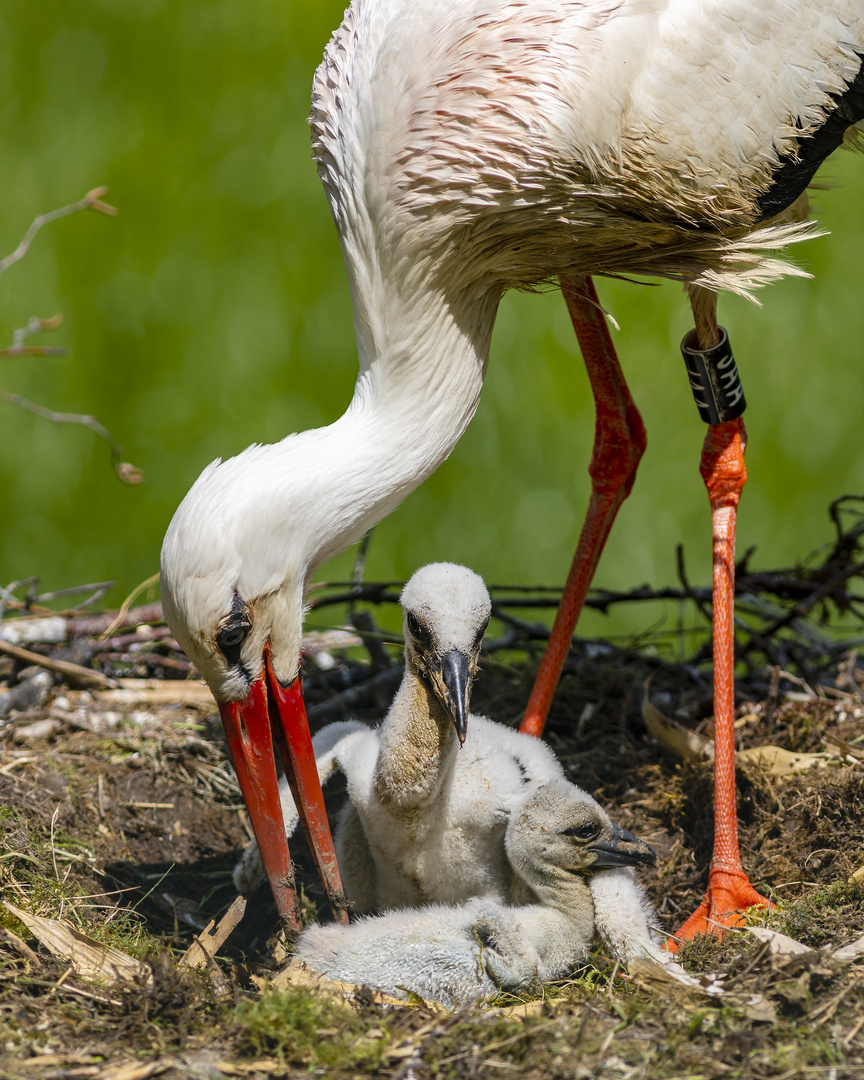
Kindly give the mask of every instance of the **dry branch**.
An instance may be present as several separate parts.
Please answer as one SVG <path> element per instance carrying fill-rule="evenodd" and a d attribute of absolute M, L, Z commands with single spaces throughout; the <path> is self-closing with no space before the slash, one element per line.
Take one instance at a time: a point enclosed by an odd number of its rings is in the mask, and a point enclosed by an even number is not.
<path fill-rule="evenodd" d="M 31 665 L 38 665 L 61 675 L 69 680 L 74 684 L 96 689 L 107 689 L 116 687 L 118 683 L 99 672 L 75 663 L 50 658 L 4 641 L 0 640 L 0 652 Z"/>
<path fill-rule="evenodd" d="M 31 412 L 55 424 L 71 423 L 87 427 L 107 443 L 111 451 L 113 468 L 116 474 L 125 484 L 139 484 L 143 479 L 143 472 L 133 465 L 122 460 L 122 449 L 107 429 L 92 416 L 58 412 L 47 409 L 16 394 L 0 391 L 0 399 Z M 38 216 L 33 221 L 16 249 L 0 261 L 0 274 L 25 257 L 35 237 L 43 226 L 86 209 L 92 209 L 110 216 L 118 214 L 116 208 L 102 201 L 102 196 L 108 192 L 108 187 L 99 187 L 89 192 L 79 201 Z M 14 330 L 12 347 L 0 350 L 0 357 L 9 359 L 25 356 L 63 356 L 67 353 L 62 348 L 42 346 L 26 346 L 22 343 L 28 336 L 57 328 L 62 322 L 62 314 L 44 319 L 32 317 L 26 325 Z"/>

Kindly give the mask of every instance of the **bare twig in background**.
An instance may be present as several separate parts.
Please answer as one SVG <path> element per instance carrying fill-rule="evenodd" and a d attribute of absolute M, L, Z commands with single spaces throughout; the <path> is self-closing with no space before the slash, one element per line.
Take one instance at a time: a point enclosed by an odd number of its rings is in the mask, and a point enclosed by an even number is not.
<path fill-rule="evenodd" d="M 736 656 L 775 699 L 779 691 L 768 686 L 766 669 L 776 669 L 785 683 L 800 677 L 814 687 L 835 675 L 855 698 L 864 697 L 864 675 L 850 658 L 864 642 L 859 624 L 848 618 L 864 605 L 860 592 L 864 574 L 864 498 L 846 496 L 832 504 L 829 511 L 837 536 L 802 566 L 769 571 L 750 571 L 748 553 L 741 562 L 737 581 Z M 42 662 L 42 658 L 62 664 L 72 662 L 106 680 L 192 677 L 196 674 L 163 621 L 160 603 L 129 607 L 153 578 L 134 591 L 118 612 L 88 615 L 77 613 L 103 596 L 108 583 L 40 594 L 35 578 L 0 587 L 0 641 L 41 649 L 39 658 L 17 654 L 18 665 Z M 311 627 L 303 640 L 310 714 L 319 719 L 359 708 L 376 708 L 392 691 L 401 674 L 398 654 L 391 651 L 387 664 L 375 657 L 388 646 L 400 646 L 399 632 L 377 629 L 372 621 L 361 627 L 361 636 L 334 629 L 339 619 L 351 619 L 351 608 L 359 603 L 381 610 L 398 607 L 402 582 L 362 582 L 356 574 L 351 582 L 317 582 L 309 591 L 310 607 L 319 614 L 321 628 Z M 710 589 L 691 585 L 679 559 L 682 586 L 653 589 L 644 585 L 628 592 L 594 591 L 588 604 L 603 611 L 622 604 L 673 601 L 678 613 L 674 625 L 665 628 L 663 614 L 648 630 L 613 641 L 573 639 L 572 661 L 616 652 L 642 655 L 650 645 L 650 662 L 662 665 L 673 649 L 663 650 L 674 637 L 676 657 L 699 682 L 699 668 L 710 659 L 710 625 L 687 627 L 685 613 L 693 605 L 706 617 L 710 612 Z M 561 597 L 559 588 L 492 585 L 490 590 L 497 633 L 490 633 L 483 645 L 484 654 L 511 653 L 533 655 L 550 630 L 542 621 L 530 621 L 529 611 L 553 608 Z M 82 591 L 88 595 L 66 613 L 51 610 L 45 604 Z M 363 641 L 373 663 L 364 663 L 349 652 Z M 682 643 L 691 643 L 689 659 L 683 653 Z M 6 660 L 4 670 L 13 676 L 14 665 Z M 2 620 L 7 611 L 20 617 Z"/>
<path fill-rule="evenodd" d="M 0 391 L 0 399 L 31 412 L 55 424 L 73 423 L 89 428 L 109 445 L 114 470 L 118 477 L 125 483 L 133 485 L 140 483 L 144 477 L 143 471 L 130 463 L 122 461 L 122 449 L 116 442 L 111 434 L 95 417 L 87 415 L 57 412 L 46 408 L 30 401 L 17 394 L 11 394 L 5 391 Z"/>
<path fill-rule="evenodd" d="M 92 190 L 77 202 L 37 216 L 33 221 L 16 249 L 0 261 L 0 274 L 25 257 L 35 237 L 42 227 L 55 221 L 87 209 L 92 209 L 111 216 L 117 215 L 117 209 L 101 200 L 109 189 L 103 186 Z"/>
<path fill-rule="evenodd" d="M 31 317 L 26 326 L 13 330 L 13 345 L 9 348 L 0 350 L 0 357 L 9 358 L 24 356 L 66 356 L 67 352 L 64 348 L 43 346 L 23 346 L 26 338 L 35 334 L 56 329 L 63 323 L 62 313 L 48 318 Z"/>
<path fill-rule="evenodd" d="M 57 424 L 72 423 L 87 427 L 107 443 L 111 452 L 114 471 L 122 482 L 133 485 L 140 483 L 144 478 L 142 470 L 122 460 L 122 449 L 107 429 L 92 416 L 53 411 L 36 404 L 17 394 L 0 391 L 0 399 Z M 25 257 L 35 237 L 42 227 L 67 216 L 89 209 L 112 216 L 117 214 L 116 208 L 102 201 L 102 197 L 108 192 L 108 187 L 98 187 L 89 192 L 79 201 L 38 216 L 34 219 L 17 248 L 0 262 L 0 274 Z M 66 356 L 66 351 L 58 347 L 24 345 L 25 338 L 34 334 L 55 329 L 62 323 L 62 314 L 45 319 L 31 318 L 25 326 L 14 330 L 12 347 L 0 351 L 0 358 L 15 358 L 23 356 Z"/>
<path fill-rule="evenodd" d="M 54 614 L 53 610 L 45 605 L 62 598 L 84 594 L 84 599 L 68 608 L 67 612 L 77 612 L 93 606 L 106 595 L 116 583 L 112 581 L 93 583 L 39 593 L 37 589 L 40 579 L 36 576 L 14 582 L 4 586 L 0 585 L 0 620 L 4 617 L 8 610 L 33 614 Z M 15 591 L 25 587 L 27 591 L 24 597 L 20 599 L 14 595 Z M 161 619 L 161 608 L 158 618 Z"/>

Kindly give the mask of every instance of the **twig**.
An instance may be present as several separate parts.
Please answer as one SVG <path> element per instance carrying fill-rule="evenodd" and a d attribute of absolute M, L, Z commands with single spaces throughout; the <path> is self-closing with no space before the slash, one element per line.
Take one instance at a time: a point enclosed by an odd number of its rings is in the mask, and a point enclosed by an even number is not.
<path fill-rule="evenodd" d="M 0 652 L 26 663 L 40 666 L 61 675 L 86 688 L 103 689 L 112 689 L 118 686 L 117 682 L 94 670 L 71 662 L 50 658 L 4 641 L 0 640 Z"/>
<path fill-rule="evenodd" d="M 676 545 L 676 560 L 678 576 L 687 598 L 691 600 L 709 624 L 712 622 L 712 613 L 708 606 L 690 584 L 686 573 L 683 544 Z"/>
<path fill-rule="evenodd" d="M 55 424 L 71 423 L 87 427 L 105 441 L 111 451 L 112 465 L 116 474 L 121 481 L 130 485 L 140 484 L 144 478 L 143 471 L 130 463 L 122 461 L 123 450 L 107 429 L 94 417 L 90 415 L 55 412 L 28 400 L 17 394 L 13 394 L 6 391 L 0 391 L 0 399 L 31 412 Z"/>
<path fill-rule="evenodd" d="M 92 209 L 114 217 L 118 212 L 116 208 L 100 200 L 107 193 L 108 188 L 103 186 L 93 189 L 77 202 L 37 216 L 33 221 L 16 249 L 0 261 L 0 274 L 19 261 L 26 255 L 35 237 L 42 227 L 55 221 L 87 209 Z"/>
<path fill-rule="evenodd" d="M 841 585 L 850 578 L 864 571 L 864 560 L 849 566 L 845 566 L 817 588 L 812 591 L 795 605 L 791 610 L 771 624 L 763 632 L 764 636 L 770 636 L 791 623 L 796 619 L 810 612 L 817 603 L 831 594 Z"/>
<path fill-rule="evenodd" d="M 139 484 L 143 479 L 143 471 L 122 460 L 122 450 L 107 430 L 94 417 L 48 410 L 16 394 L 0 391 L 0 399 L 22 408 L 54 423 L 73 423 L 88 427 L 107 443 L 111 451 L 114 472 L 126 484 Z M 0 261 L 0 274 L 25 257 L 36 235 L 45 225 L 87 209 L 92 209 L 110 216 L 118 214 L 116 208 L 102 201 L 101 197 L 107 193 L 108 187 L 99 187 L 89 192 L 77 202 L 37 216 L 33 221 L 16 249 Z M 45 319 L 31 318 L 25 326 L 14 331 L 12 348 L 0 350 L 0 356 L 8 358 L 23 356 L 64 356 L 66 350 L 45 346 L 25 346 L 23 342 L 27 336 L 58 327 L 62 321 L 62 314 Z"/>
<path fill-rule="evenodd" d="M 59 804 L 53 812 L 50 824 L 50 844 L 53 864 L 56 880 L 61 881 L 57 864 L 56 851 L 54 839 L 55 826 L 61 809 Z M 62 909 L 61 916 L 62 918 Z"/>
<path fill-rule="evenodd" d="M 35 591 L 40 579 L 34 576 L 5 586 L 0 585 L 0 620 L 4 615 L 7 607 L 32 613 L 37 604 L 45 604 L 58 598 L 86 593 L 90 594 L 78 604 L 72 606 L 68 611 L 78 611 L 94 605 L 106 595 L 114 585 L 113 581 L 94 583 L 55 590 L 40 594 Z M 23 600 L 18 600 L 13 593 L 23 586 L 27 586 L 27 594 Z M 37 614 L 55 615 L 55 612 L 43 607 Z"/>
<path fill-rule="evenodd" d="M 58 328 L 63 322 L 62 313 L 48 318 L 42 318 L 32 317 L 25 326 L 15 329 L 13 333 L 13 344 L 11 348 L 0 350 L 0 357 L 11 358 L 22 356 L 66 356 L 67 352 L 64 348 L 43 346 L 24 346 L 23 342 L 29 336 Z"/>
<path fill-rule="evenodd" d="M 371 692 L 396 685 L 402 677 L 402 666 L 393 666 L 379 673 L 359 684 L 338 694 L 326 701 L 311 707 L 307 711 L 309 720 L 315 720 L 341 710 L 354 706 Z"/>
<path fill-rule="evenodd" d="M 134 588 L 130 594 L 125 598 L 115 618 L 102 633 L 102 637 L 110 637 L 113 632 L 123 625 L 128 616 L 132 602 L 150 587 L 159 583 L 160 574 L 157 572 Z M 161 619 L 161 606 L 159 618 Z M 130 625 L 127 621 L 124 625 Z"/>

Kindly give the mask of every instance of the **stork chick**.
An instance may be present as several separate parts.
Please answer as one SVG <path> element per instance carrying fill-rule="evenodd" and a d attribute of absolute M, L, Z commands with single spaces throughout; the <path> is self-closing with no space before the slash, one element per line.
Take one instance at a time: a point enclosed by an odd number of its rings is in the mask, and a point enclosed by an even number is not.
<path fill-rule="evenodd" d="M 296 957 L 330 978 L 371 986 L 403 999 L 409 991 L 452 1007 L 505 990 L 515 992 L 531 984 L 563 977 L 588 954 L 598 923 L 615 928 L 615 958 L 626 964 L 639 955 L 669 963 L 653 941 L 648 925 L 649 903 L 628 867 L 654 864 L 657 856 L 648 845 L 614 824 L 591 796 L 560 778 L 532 789 L 513 812 L 506 830 L 505 845 L 510 864 L 533 902 L 510 908 L 490 898 L 476 898 L 459 905 L 436 904 L 364 919 L 347 926 L 332 924 L 307 928 L 297 942 Z M 606 888 L 593 895 L 593 881 L 602 874 L 609 879 L 621 877 L 618 890 Z"/>
<path fill-rule="evenodd" d="M 374 730 L 356 722 L 329 724 L 313 740 L 321 781 L 340 769 L 346 774 L 349 801 L 341 813 L 335 840 L 343 886 L 356 911 L 367 912 L 431 903 L 458 903 L 480 895 L 502 902 L 526 900 L 523 883 L 515 877 L 505 851 L 504 836 L 511 810 L 533 785 L 564 777 L 561 766 L 545 743 L 470 712 L 470 699 L 481 643 L 492 610 L 489 594 L 481 578 L 466 567 L 441 562 L 418 569 L 403 589 L 406 673 L 381 727 Z M 247 894 L 262 877 L 261 860 L 253 843 L 234 872 L 238 890 Z M 283 809 L 289 836 L 297 822 L 297 813 L 283 781 Z"/>

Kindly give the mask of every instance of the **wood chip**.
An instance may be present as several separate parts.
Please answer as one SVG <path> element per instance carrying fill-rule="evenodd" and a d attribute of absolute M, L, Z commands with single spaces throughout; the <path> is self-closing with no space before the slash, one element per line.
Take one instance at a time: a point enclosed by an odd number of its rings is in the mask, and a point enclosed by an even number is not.
<path fill-rule="evenodd" d="M 642 713 L 649 733 L 662 746 L 678 757 L 686 761 L 705 760 L 714 760 L 714 745 L 713 740 L 690 730 L 679 723 L 667 717 L 651 703 L 646 690 L 643 696 Z"/>
<path fill-rule="evenodd" d="M 113 1064 L 96 1074 L 99 1080 L 143 1080 L 167 1071 L 179 1064 L 173 1059 L 163 1058 L 157 1061 L 145 1063 L 138 1061 L 130 1061 L 117 1065 Z"/>
<path fill-rule="evenodd" d="M 556 1005 L 556 999 L 539 999 L 534 1001 L 519 1003 L 507 1006 L 498 1006 L 484 1010 L 484 1015 L 499 1015 L 510 1018 L 519 1018 L 541 1014 L 547 1007 Z"/>
<path fill-rule="evenodd" d="M 697 979 L 687 974 L 676 964 L 663 964 L 646 957 L 635 957 L 627 963 L 627 969 L 636 984 L 652 991 L 667 991 L 703 994 L 708 992 Z"/>
<path fill-rule="evenodd" d="M 49 919 L 24 911 L 3 900 L 5 907 L 29 929 L 39 941 L 55 955 L 69 961 L 77 974 L 87 978 L 96 978 L 111 982 L 152 981 L 152 975 L 148 966 L 112 947 L 89 938 L 61 920 Z"/>
<path fill-rule="evenodd" d="M 850 962 L 858 959 L 864 956 L 864 935 L 851 942 L 832 951 L 832 958 L 844 962 Z"/>
<path fill-rule="evenodd" d="M 661 713 L 650 701 L 646 690 L 643 697 L 642 710 L 647 729 L 654 739 L 676 756 L 686 761 L 713 760 L 715 753 L 714 740 L 692 731 Z M 762 765 L 775 777 L 805 772 L 814 767 L 824 767 L 837 757 L 827 753 L 795 753 L 773 744 L 744 749 L 736 753 L 736 760 Z"/>
<path fill-rule="evenodd" d="M 38 966 L 40 962 L 38 955 L 20 938 L 10 930 L 6 928 L 0 927 L 0 939 L 5 941 L 16 949 L 23 958 L 29 962 Z"/>
<path fill-rule="evenodd" d="M 200 680 L 121 679 L 115 685 L 116 689 L 107 690 L 95 695 L 100 702 L 118 705 L 131 705 L 135 704 L 155 706 L 180 705 L 191 707 L 215 708 L 215 702 L 207 685 Z"/>
<path fill-rule="evenodd" d="M 765 927 L 754 927 L 746 928 L 748 932 L 759 940 L 769 945 L 769 950 L 772 955 L 785 956 L 800 955 L 812 951 L 809 947 L 783 934 Z"/>
<path fill-rule="evenodd" d="M 361 990 L 360 986 L 345 982 L 331 980 L 299 961 L 294 960 L 268 983 L 272 989 L 283 990 L 296 987 L 304 987 L 316 990 L 337 1001 L 347 1004 Z M 379 991 L 371 991 L 371 1000 L 376 1003 L 400 1006 L 404 1008 L 412 1007 L 407 1002 Z M 432 1002 L 428 1002 L 429 1007 L 445 1011 L 444 1007 Z"/>
<path fill-rule="evenodd" d="M 21 1062 L 21 1066 L 27 1068 L 34 1068 L 54 1066 L 65 1066 L 91 1064 L 98 1060 L 91 1054 L 56 1054 L 52 1053 L 36 1055 Z"/>
<path fill-rule="evenodd" d="M 814 767 L 825 767 L 833 756 L 826 753 L 796 753 L 774 745 L 764 745 L 741 750 L 736 755 L 736 760 L 749 762 L 762 765 L 774 776 L 781 776 L 805 772 Z"/>
<path fill-rule="evenodd" d="M 218 922 L 211 920 L 182 957 L 180 963 L 191 968 L 200 968 L 208 965 L 208 959 L 212 959 L 242 919 L 246 909 L 246 897 L 238 896 L 223 917 Z"/>
<path fill-rule="evenodd" d="M 227 1075 L 247 1075 L 253 1073 L 267 1073 L 284 1072 L 285 1068 L 284 1064 L 272 1059 L 263 1059 L 250 1063 L 231 1062 L 215 1062 L 215 1068 Z"/>

